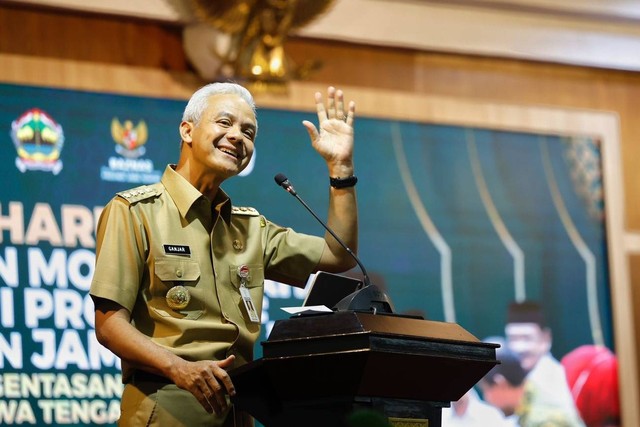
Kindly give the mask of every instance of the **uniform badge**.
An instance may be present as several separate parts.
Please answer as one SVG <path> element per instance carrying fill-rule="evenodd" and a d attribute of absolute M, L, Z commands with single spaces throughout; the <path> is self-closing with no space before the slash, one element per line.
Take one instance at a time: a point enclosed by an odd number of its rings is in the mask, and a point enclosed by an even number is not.
<path fill-rule="evenodd" d="M 246 265 L 242 265 L 237 268 L 237 274 L 240 278 L 241 284 L 241 286 L 246 286 L 247 281 L 250 279 L 250 270 L 248 266 Z"/>
<path fill-rule="evenodd" d="M 168 306 L 174 310 L 181 310 L 185 309 L 188 305 L 190 301 L 191 297 L 189 292 L 187 288 L 181 285 L 177 285 L 168 290 L 165 298 Z"/>

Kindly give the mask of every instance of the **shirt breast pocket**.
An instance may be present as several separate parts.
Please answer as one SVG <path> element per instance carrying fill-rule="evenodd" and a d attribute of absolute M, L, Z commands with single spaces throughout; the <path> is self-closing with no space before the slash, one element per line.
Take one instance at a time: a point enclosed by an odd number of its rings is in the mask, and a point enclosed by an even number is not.
<path fill-rule="evenodd" d="M 262 310 L 262 303 L 264 287 L 264 269 L 262 264 L 245 264 L 236 266 L 233 265 L 229 267 L 230 280 L 233 285 L 234 293 L 234 297 L 237 301 L 237 307 L 242 307 L 240 289 L 244 281 L 244 286 L 248 288 L 252 301 L 256 308 L 258 314 L 260 314 Z M 247 276 L 243 281 L 239 273 L 242 268 L 247 270 Z M 244 307 L 240 309 L 243 311 Z"/>
<path fill-rule="evenodd" d="M 197 261 L 191 259 L 159 258 L 155 262 L 155 266 L 156 286 L 153 286 L 151 298 L 149 305 L 158 315 L 165 317 L 174 317 L 184 319 L 197 319 L 203 315 L 205 307 L 203 289 L 197 286 L 201 275 L 199 265 Z M 185 308 L 174 309 L 169 306 L 167 300 L 167 294 L 172 288 L 178 286 L 183 286 L 188 296 L 188 303 Z"/>

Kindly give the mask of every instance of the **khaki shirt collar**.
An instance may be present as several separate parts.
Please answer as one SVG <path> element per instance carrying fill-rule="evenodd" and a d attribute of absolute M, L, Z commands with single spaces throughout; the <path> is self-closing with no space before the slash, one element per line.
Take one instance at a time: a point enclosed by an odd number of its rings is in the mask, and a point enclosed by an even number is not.
<path fill-rule="evenodd" d="M 231 216 L 231 201 L 228 195 L 221 189 L 219 189 L 213 201 L 210 201 L 183 177 L 175 171 L 176 165 L 170 164 L 166 168 L 162 176 L 161 181 L 167 192 L 173 200 L 182 217 L 186 219 L 188 213 L 199 199 L 204 199 L 211 208 L 212 205 L 214 209 L 220 213 L 220 217 L 229 223 Z"/>

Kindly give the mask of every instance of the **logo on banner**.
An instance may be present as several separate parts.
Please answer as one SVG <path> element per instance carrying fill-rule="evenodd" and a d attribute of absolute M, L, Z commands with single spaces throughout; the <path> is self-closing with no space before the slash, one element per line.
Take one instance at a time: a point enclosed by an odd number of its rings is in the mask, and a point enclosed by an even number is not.
<path fill-rule="evenodd" d="M 143 157 L 146 152 L 145 145 L 148 139 L 148 130 L 145 120 L 140 120 L 135 126 L 132 120 L 126 120 L 121 123 L 117 118 L 113 118 L 111 124 L 111 134 L 112 138 L 115 143 L 115 152 L 120 156 L 113 156 L 108 159 L 108 165 L 101 168 L 101 179 L 105 181 L 139 183 L 147 184 L 156 182 L 160 180 L 161 171 L 155 170 L 152 160 Z"/>
<path fill-rule="evenodd" d="M 113 118 L 111 125 L 111 132 L 113 140 L 116 142 L 116 152 L 122 156 L 128 158 L 137 158 L 145 154 L 145 150 L 144 145 L 147 141 L 148 137 L 148 131 L 147 126 L 144 120 L 142 120 L 134 127 L 132 121 L 126 120 L 122 125 L 117 118 Z"/>
<path fill-rule="evenodd" d="M 11 123 L 11 136 L 17 151 L 16 166 L 22 173 L 31 170 L 47 171 L 56 175 L 61 171 L 63 166 L 60 156 L 64 141 L 63 127 L 44 111 L 34 107 L 24 113 Z"/>

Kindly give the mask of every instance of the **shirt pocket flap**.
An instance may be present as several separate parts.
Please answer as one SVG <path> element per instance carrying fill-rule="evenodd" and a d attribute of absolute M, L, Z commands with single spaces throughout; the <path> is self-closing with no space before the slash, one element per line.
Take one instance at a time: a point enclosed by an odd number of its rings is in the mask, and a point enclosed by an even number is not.
<path fill-rule="evenodd" d="M 155 265 L 155 273 L 158 278 L 163 281 L 196 281 L 200 276 L 200 270 L 197 261 L 193 260 L 167 259 L 157 259 Z"/>

